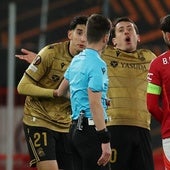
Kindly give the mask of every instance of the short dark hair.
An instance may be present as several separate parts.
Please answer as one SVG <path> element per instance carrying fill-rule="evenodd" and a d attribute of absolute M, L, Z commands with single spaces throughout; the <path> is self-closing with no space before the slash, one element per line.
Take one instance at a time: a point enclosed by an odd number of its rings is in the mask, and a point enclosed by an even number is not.
<path fill-rule="evenodd" d="M 170 32 L 170 14 L 167 15 L 160 19 L 160 29 L 165 32 Z"/>
<path fill-rule="evenodd" d="M 93 43 L 98 41 L 106 34 L 110 33 L 110 32 L 112 25 L 111 20 L 106 17 L 100 14 L 92 14 L 88 19 L 86 27 L 87 27 L 87 40 L 89 43 Z"/>
<path fill-rule="evenodd" d="M 117 24 L 121 22 L 129 22 L 133 24 L 135 29 L 136 33 L 139 34 L 139 31 L 137 26 L 134 22 L 134 21 L 127 17 L 118 17 L 120 18 L 116 18 L 113 23 L 113 26 L 111 32 L 111 38 L 114 38 L 115 36 L 115 29 Z"/>
<path fill-rule="evenodd" d="M 69 30 L 74 30 L 75 29 L 77 25 L 86 25 L 86 24 L 88 17 L 86 16 L 77 16 L 75 17 L 74 17 L 69 26 Z"/>

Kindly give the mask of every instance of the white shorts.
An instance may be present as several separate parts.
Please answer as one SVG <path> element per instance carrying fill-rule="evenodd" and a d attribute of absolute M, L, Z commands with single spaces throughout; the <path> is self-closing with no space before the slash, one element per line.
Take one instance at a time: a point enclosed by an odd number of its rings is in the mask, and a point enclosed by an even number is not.
<path fill-rule="evenodd" d="M 163 155 L 165 167 L 165 170 L 170 170 L 170 138 L 165 138 L 167 139 L 162 139 L 163 151 L 164 152 Z"/>

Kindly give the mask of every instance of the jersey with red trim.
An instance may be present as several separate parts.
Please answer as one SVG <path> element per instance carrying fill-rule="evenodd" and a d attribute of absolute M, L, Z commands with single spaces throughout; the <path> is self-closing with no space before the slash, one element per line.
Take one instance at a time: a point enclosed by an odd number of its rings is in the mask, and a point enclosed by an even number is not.
<path fill-rule="evenodd" d="M 133 52 L 127 52 L 111 47 L 107 47 L 103 54 L 103 60 L 107 63 L 108 69 L 109 83 L 108 96 L 110 99 L 110 105 L 107 111 L 109 119 L 108 122 L 108 126 L 117 125 L 123 125 L 136 126 L 148 129 L 150 129 L 151 116 L 147 109 L 146 102 L 146 93 L 147 81 L 146 77 L 148 72 L 149 65 L 152 59 L 156 57 L 150 50 L 142 49 L 137 50 Z"/>
<path fill-rule="evenodd" d="M 154 59 L 150 65 L 150 67 L 148 75 L 148 81 L 153 84 L 157 85 L 161 87 L 160 102 L 160 106 L 162 109 L 163 116 L 162 114 L 161 130 L 162 138 L 165 138 L 170 137 L 170 50 L 162 54 L 155 59 Z M 153 114 L 157 114 L 156 112 Z"/>

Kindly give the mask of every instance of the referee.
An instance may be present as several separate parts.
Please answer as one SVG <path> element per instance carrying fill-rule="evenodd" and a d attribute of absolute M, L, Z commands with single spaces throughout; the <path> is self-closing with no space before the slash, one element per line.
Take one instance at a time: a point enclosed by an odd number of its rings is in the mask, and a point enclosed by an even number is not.
<path fill-rule="evenodd" d="M 108 170 L 109 168 L 108 163 L 110 159 L 111 152 L 110 143 L 110 135 L 106 127 L 107 115 L 105 111 L 107 107 L 107 99 L 106 95 L 108 87 L 108 83 L 107 70 L 106 63 L 101 59 L 100 55 L 103 50 L 108 42 L 110 33 L 111 25 L 111 21 L 107 18 L 101 15 L 97 14 L 93 14 L 88 19 L 86 28 L 87 34 L 87 40 L 88 44 L 86 49 L 74 57 L 70 65 L 66 71 L 64 76 L 65 78 L 59 87 L 56 91 L 56 95 L 67 95 L 67 90 L 70 86 L 70 95 L 72 110 L 72 124 L 69 132 L 71 137 L 71 141 L 73 153 L 74 170 Z"/>

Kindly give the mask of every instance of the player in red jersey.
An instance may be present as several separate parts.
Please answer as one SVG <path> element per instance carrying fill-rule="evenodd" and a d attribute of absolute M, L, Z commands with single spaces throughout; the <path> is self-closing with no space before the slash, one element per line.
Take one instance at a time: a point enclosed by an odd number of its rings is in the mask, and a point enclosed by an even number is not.
<path fill-rule="evenodd" d="M 163 147 L 163 153 L 165 168 L 166 170 L 170 170 L 170 51 L 168 50 L 153 60 L 151 64 L 150 63 L 150 67 L 147 79 L 148 79 L 147 94 L 147 106 L 150 113 L 154 116 L 156 120 L 160 122 L 161 126 L 162 143 Z M 168 47 L 170 50 L 170 14 L 161 19 L 160 26 L 160 28 L 162 32 L 165 43 Z"/>

